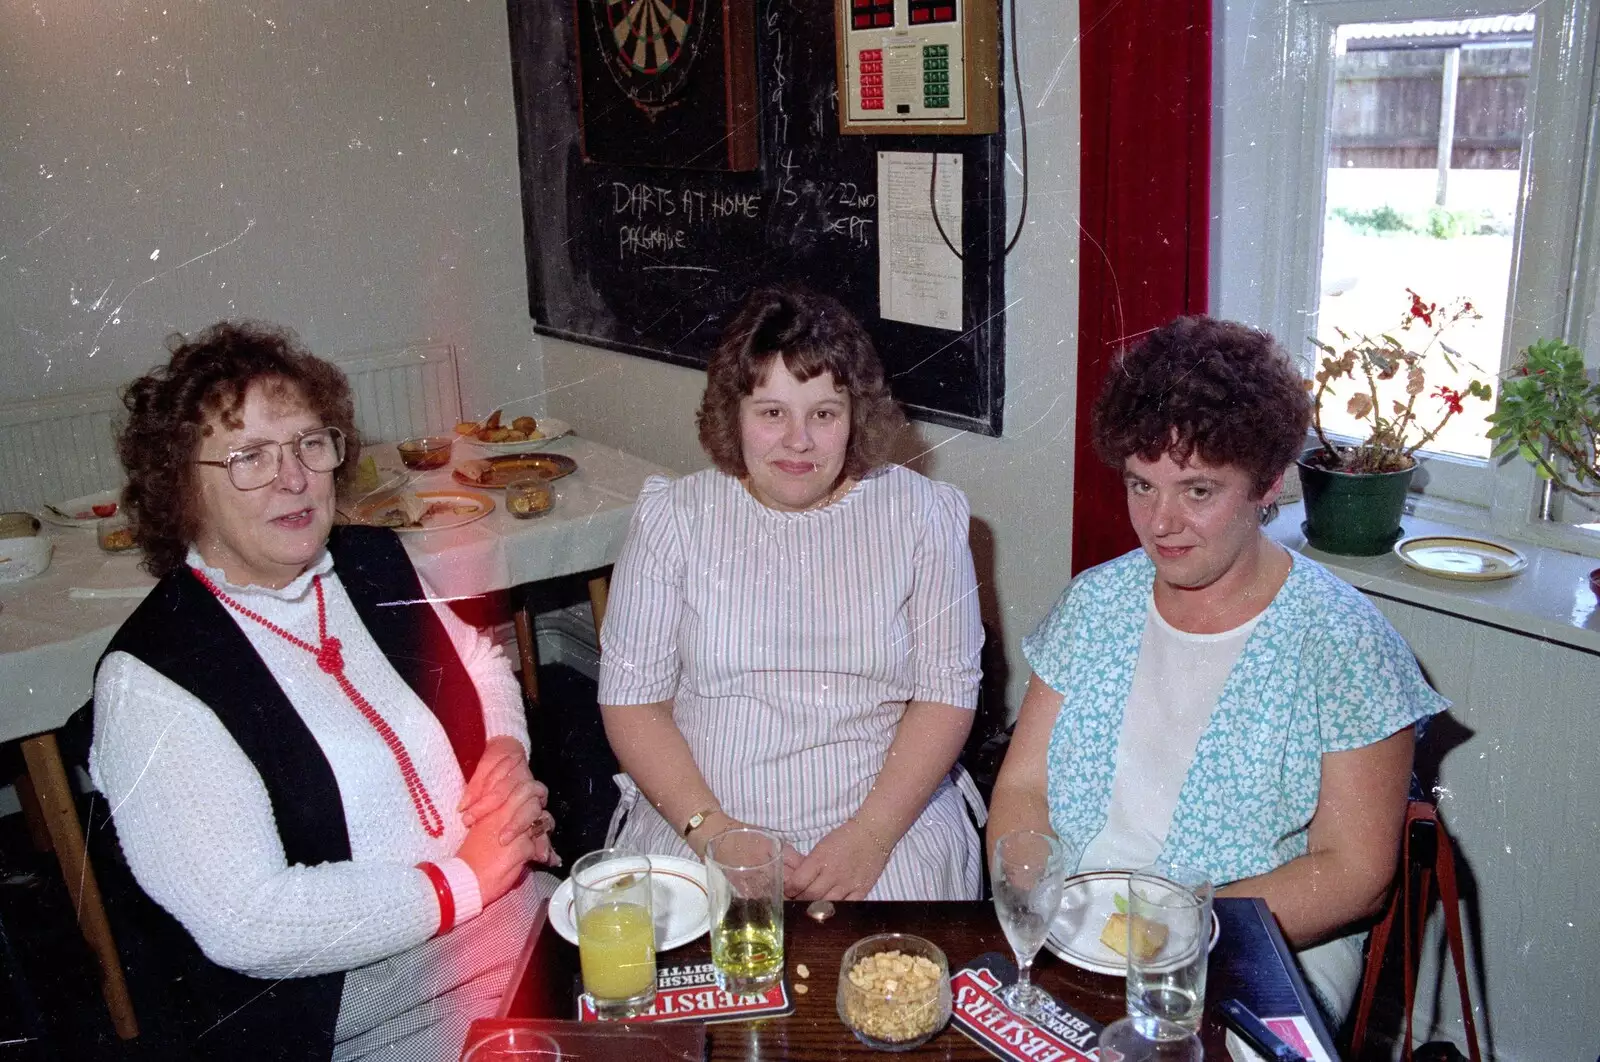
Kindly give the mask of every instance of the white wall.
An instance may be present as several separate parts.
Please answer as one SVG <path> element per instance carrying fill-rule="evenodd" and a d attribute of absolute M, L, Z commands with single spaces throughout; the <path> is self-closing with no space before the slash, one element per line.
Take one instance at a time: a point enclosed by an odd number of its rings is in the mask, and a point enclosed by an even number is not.
<path fill-rule="evenodd" d="M 1021 34 L 1022 104 L 1028 124 L 1031 196 L 1024 235 L 1007 263 L 1005 437 L 996 439 L 919 424 L 920 444 L 902 456 L 923 472 L 961 487 L 970 497 L 984 620 L 1002 641 L 1009 668 L 1007 702 L 1016 709 L 1028 676 L 1017 645 L 1047 611 L 1068 581 L 1074 435 L 1077 293 L 1079 115 L 1076 6 L 1049 0 L 1019 0 L 1019 18 L 1035 31 Z M 588 434 L 687 473 L 708 464 L 696 442 L 693 415 L 704 385 L 704 373 L 545 338 L 540 345 L 551 410 Z M 1018 108 L 1007 68 L 1007 111 L 1012 225 L 1020 204 Z"/>
<path fill-rule="evenodd" d="M 175 0 L 154 4 L 38 3 L 0 0 L 0 366 L 7 400 L 114 386 L 161 360 L 168 332 L 195 330 L 225 316 L 255 316 L 291 326 L 319 353 L 332 354 L 442 340 L 460 346 L 465 401 L 480 408 L 541 391 L 529 330 L 505 5 L 495 0 L 346 0 L 342 3 L 265 0 L 249 4 Z"/>

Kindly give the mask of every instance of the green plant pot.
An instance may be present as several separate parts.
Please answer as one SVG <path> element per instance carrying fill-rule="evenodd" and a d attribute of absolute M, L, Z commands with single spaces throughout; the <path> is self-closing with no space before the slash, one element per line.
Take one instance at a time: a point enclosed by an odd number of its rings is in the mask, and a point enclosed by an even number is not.
<path fill-rule="evenodd" d="M 1319 449 L 1305 451 L 1297 463 L 1303 489 L 1306 519 L 1301 527 L 1310 546 L 1328 553 L 1358 556 L 1376 555 L 1388 551 L 1402 535 L 1401 522 L 1407 491 L 1416 467 L 1391 473 L 1351 473 L 1331 471 L 1307 461 Z"/>

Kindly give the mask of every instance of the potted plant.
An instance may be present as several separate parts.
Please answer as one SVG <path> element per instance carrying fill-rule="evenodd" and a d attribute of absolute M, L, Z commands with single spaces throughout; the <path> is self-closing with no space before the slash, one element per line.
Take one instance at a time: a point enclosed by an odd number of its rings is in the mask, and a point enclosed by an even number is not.
<path fill-rule="evenodd" d="M 1487 418 L 1491 426 L 1486 434 L 1494 443 L 1491 457 L 1498 458 L 1515 452 L 1532 464 L 1538 476 L 1579 497 L 1600 498 L 1600 372 L 1591 384 L 1579 349 L 1560 340 L 1539 340 L 1523 351 L 1518 363 L 1503 382 L 1496 410 Z M 1600 567 L 1590 573 L 1590 585 L 1600 597 Z"/>
<path fill-rule="evenodd" d="M 1526 348 L 1502 385 L 1497 409 L 1487 418 L 1491 426 L 1486 436 L 1495 442 L 1491 457 L 1498 458 L 1515 451 L 1532 464 L 1537 474 L 1564 490 L 1581 497 L 1600 497 L 1600 453 L 1596 453 L 1600 432 L 1600 378 L 1591 384 L 1579 349 L 1561 341 L 1543 339 Z"/>
<path fill-rule="evenodd" d="M 1459 357 L 1443 343 L 1441 336 L 1462 319 L 1481 319 L 1469 300 L 1460 299 L 1442 308 L 1407 288 L 1409 301 L 1396 330 L 1375 336 L 1335 327 L 1341 346 L 1310 340 L 1323 354 L 1313 381 L 1308 382 L 1314 398 L 1313 425 L 1319 444 L 1303 453 L 1298 464 L 1305 497 L 1307 543 L 1326 552 L 1350 555 L 1371 555 L 1387 551 L 1401 535 L 1400 522 L 1418 451 L 1436 438 L 1453 417 L 1464 412 L 1467 399 L 1488 400 L 1493 396 L 1488 384 L 1473 378 L 1463 390 L 1441 385 L 1426 395 L 1428 359 L 1438 355 L 1455 371 Z M 1323 426 L 1323 410 L 1341 399 L 1348 414 L 1367 424 L 1365 441 L 1341 446 L 1330 440 Z"/>

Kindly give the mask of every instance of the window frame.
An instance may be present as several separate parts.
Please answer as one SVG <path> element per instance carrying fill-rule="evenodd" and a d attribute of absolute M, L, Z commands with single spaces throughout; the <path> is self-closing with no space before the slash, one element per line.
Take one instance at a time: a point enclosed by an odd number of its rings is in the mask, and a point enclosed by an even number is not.
<path fill-rule="evenodd" d="M 1595 76 L 1600 7 L 1581 0 L 1551 0 L 1545 3 L 1463 3 L 1450 0 L 1275 0 L 1266 6 L 1230 0 L 1219 6 L 1215 63 L 1212 312 L 1261 325 L 1306 359 L 1320 304 L 1320 269 L 1336 29 L 1340 24 L 1537 13 L 1521 168 L 1502 371 L 1518 351 L 1540 336 L 1561 336 L 1584 347 L 1590 365 L 1600 364 L 1600 199 L 1600 87 Z M 1416 509 L 1435 519 L 1600 555 L 1600 536 L 1539 520 L 1540 484 L 1530 468 L 1518 458 L 1491 462 L 1429 453 L 1420 462 Z"/>

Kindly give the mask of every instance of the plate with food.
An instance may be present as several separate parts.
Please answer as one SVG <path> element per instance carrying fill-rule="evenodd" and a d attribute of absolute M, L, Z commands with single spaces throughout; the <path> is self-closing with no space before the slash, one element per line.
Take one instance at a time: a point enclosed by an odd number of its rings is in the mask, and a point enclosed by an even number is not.
<path fill-rule="evenodd" d="M 457 482 L 467 486 L 486 489 L 502 489 L 513 480 L 526 476 L 537 476 L 551 482 L 566 476 L 577 470 L 576 462 L 564 455 L 545 453 L 517 453 L 463 461 L 452 470 L 452 476 Z"/>
<path fill-rule="evenodd" d="M 1059 908 L 1046 943 L 1048 950 L 1067 962 L 1086 971 L 1125 977 L 1127 964 L 1128 918 L 1127 910 L 1128 871 L 1103 870 L 1082 873 L 1068 878 L 1065 883 Z M 1163 925 L 1142 926 L 1141 945 L 1148 954 L 1155 954 L 1165 941 L 1154 939 L 1163 933 Z M 1210 947 L 1214 947 L 1220 934 L 1220 925 L 1213 911 Z"/>
<path fill-rule="evenodd" d="M 498 409 L 482 421 L 462 421 L 456 425 L 455 432 L 466 442 L 482 450 L 500 454 L 513 453 L 527 449 L 530 443 L 551 441 L 569 434 L 572 428 L 563 421 L 552 417 L 535 418 L 526 415 L 508 418 Z"/>
<path fill-rule="evenodd" d="M 709 901 L 705 866 L 696 861 L 678 857 L 652 854 L 648 856 L 651 867 L 651 895 L 658 953 L 695 940 L 709 929 Z M 572 880 L 568 877 L 555 891 L 549 905 L 549 924 L 565 939 L 576 946 L 577 937 Z"/>
<path fill-rule="evenodd" d="M 113 489 L 63 501 L 47 503 L 38 511 L 39 517 L 47 522 L 58 526 L 89 529 L 95 528 L 100 520 L 117 514 L 120 510 L 120 489 Z"/>
<path fill-rule="evenodd" d="M 494 498 L 480 492 L 455 489 L 408 491 L 362 501 L 344 514 L 350 523 L 389 528 L 402 532 L 432 531 L 445 530 L 470 524 L 488 515 L 495 507 Z"/>

